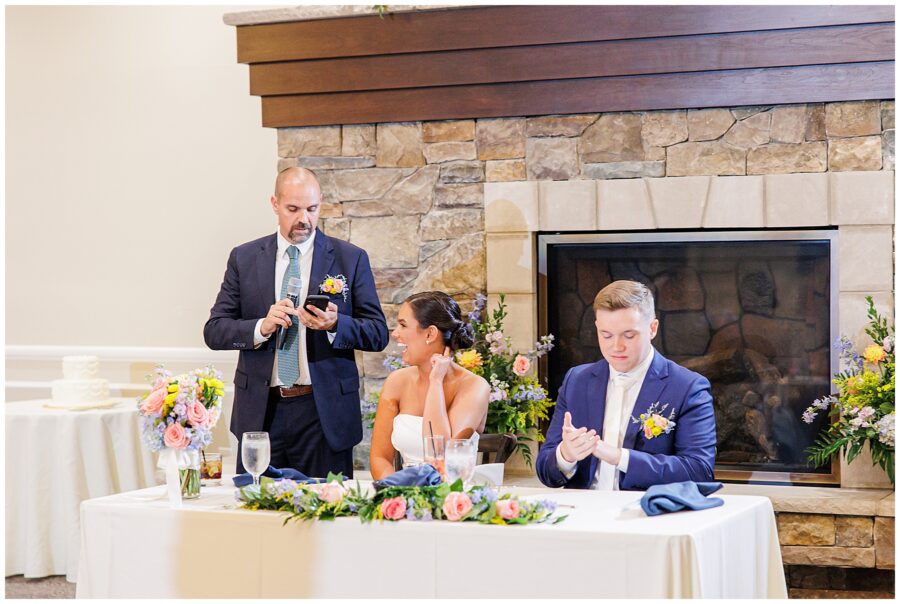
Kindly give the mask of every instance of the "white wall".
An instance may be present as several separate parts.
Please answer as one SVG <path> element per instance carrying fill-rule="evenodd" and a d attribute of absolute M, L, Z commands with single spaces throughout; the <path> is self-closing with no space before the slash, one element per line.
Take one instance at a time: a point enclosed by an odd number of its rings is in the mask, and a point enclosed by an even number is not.
<path fill-rule="evenodd" d="M 101 359 L 101 375 L 111 381 L 113 395 L 136 396 L 154 363 L 163 362 L 176 373 L 214 361 L 230 385 L 237 353 L 207 351 L 201 330 L 219 287 L 230 248 L 275 230 L 276 221 L 268 204 L 277 165 L 276 132 L 261 126 L 260 99 L 249 95 L 248 67 L 236 62 L 235 28 L 223 24 L 222 15 L 242 7 L 34 7 L 6 7 L 6 401 L 49 397 L 51 380 L 61 377 L 60 357 L 66 354 L 97 354 Z M 232 389 L 227 387 L 224 420 L 216 427 L 214 445 L 226 446 Z"/>
<path fill-rule="evenodd" d="M 203 348 L 202 329 L 220 284 L 229 250 L 235 245 L 274 231 L 276 221 L 268 205 L 276 164 L 276 131 L 261 127 L 260 100 L 249 95 L 248 68 L 236 62 L 235 29 L 222 23 L 222 15 L 240 7 L 6 7 L 6 345 L 109 346 Z"/>

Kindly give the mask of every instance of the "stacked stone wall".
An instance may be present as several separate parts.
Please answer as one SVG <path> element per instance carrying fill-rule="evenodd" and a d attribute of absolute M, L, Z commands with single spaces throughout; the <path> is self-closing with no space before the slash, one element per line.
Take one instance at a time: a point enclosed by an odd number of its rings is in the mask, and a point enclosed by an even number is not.
<path fill-rule="evenodd" d="M 465 309 L 476 292 L 486 290 L 484 184 L 492 182 L 535 181 L 581 181 L 690 176 L 715 176 L 894 170 L 894 101 L 856 102 L 638 112 L 334 126 L 278 129 L 278 169 L 298 165 L 316 170 L 325 196 L 321 224 L 326 233 L 351 241 L 369 251 L 381 300 L 391 325 L 401 300 L 414 291 L 441 289 L 458 298 Z M 387 372 L 382 366 L 383 354 L 365 354 L 360 360 L 367 389 L 378 386 Z M 562 205 L 552 211 L 565 213 Z"/>

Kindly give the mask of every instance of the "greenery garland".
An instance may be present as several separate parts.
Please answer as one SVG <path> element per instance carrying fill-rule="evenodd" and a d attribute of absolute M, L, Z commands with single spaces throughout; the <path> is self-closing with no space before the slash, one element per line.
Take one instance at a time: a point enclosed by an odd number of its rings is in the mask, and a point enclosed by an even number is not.
<path fill-rule="evenodd" d="M 329 474 L 324 483 L 308 484 L 262 477 L 259 486 L 249 485 L 238 490 L 238 498 L 244 509 L 277 511 L 287 513 L 284 523 L 293 520 L 333 520 L 339 517 L 358 516 L 362 522 L 411 520 L 416 521 L 444 520 L 455 521 L 475 521 L 486 524 L 506 525 L 540 523 L 550 521 L 554 525 L 568 516 L 554 516 L 558 505 L 551 500 L 526 501 L 508 493 L 498 496 L 491 487 L 474 486 L 465 491 L 461 480 L 434 486 L 396 486 L 383 488 L 371 495 L 357 481 L 354 487 L 345 486 L 341 475 Z"/>

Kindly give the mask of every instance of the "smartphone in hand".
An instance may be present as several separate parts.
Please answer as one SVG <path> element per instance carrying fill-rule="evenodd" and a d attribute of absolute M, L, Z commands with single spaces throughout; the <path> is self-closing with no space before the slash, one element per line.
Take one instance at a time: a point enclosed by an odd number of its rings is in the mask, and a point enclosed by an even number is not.
<path fill-rule="evenodd" d="M 308 306 L 314 306 L 318 308 L 323 311 L 326 311 L 329 301 L 329 297 L 326 295 L 314 295 L 308 295 L 304 304 L 304 310 Z"/>

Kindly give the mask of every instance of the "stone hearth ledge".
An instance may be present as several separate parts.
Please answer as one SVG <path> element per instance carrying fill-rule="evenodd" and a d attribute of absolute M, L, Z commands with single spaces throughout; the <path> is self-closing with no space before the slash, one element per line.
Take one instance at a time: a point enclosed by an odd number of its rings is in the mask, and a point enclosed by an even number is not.
<path fill-rule="evenodd" d="M 240 26 L 334 18 L 360 16 L 378 14 L 373 5 L 309 5 L 280 8 L 224 13 L 223 18 L 224 24 L 232 26 Z M 387 13 L 417 12 L 421 11 L 458 8 L 471 8 L 475 6 L 445 5 L 388 5 Z"/>

